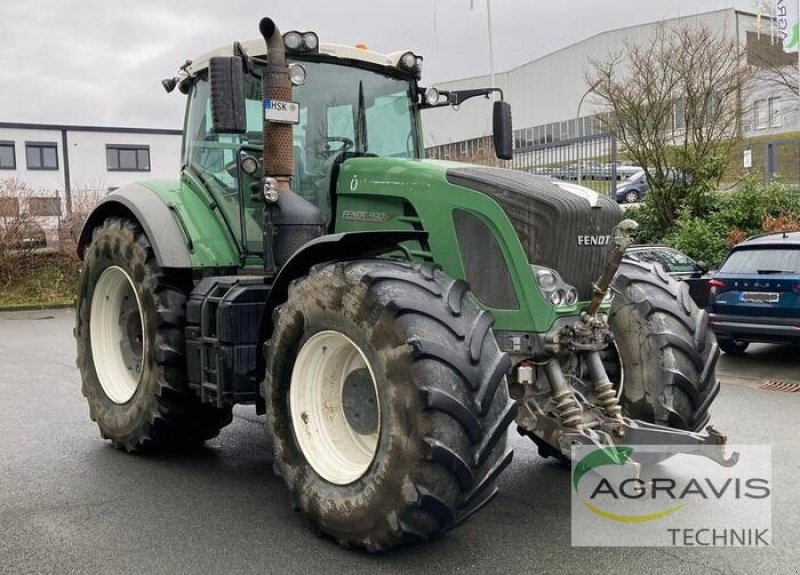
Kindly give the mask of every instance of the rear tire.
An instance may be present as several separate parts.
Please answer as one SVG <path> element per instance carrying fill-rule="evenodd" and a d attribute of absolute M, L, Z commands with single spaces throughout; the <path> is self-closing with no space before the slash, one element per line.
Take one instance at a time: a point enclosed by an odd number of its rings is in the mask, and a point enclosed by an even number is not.
<path fill-rule="evenodd" d="M 639 199 L 639 194 L 636 190 L 631 190 L 625 193 L 625 201 L 628 203 L 635 203 L 640 200 Z"/>
<path fill-rule="evenodd" d="M 624 259 L 614 280 L 615 296 L 608 321 L 617 345 L 608 348 L 607 370 L 613 383 L 622 383 L 621 402 L 625 416 L 684 430 L 699 430 L 705 427 L 711 417 L 707 409 L 721 388 L 715 377 L 715 368 L 719 355 L 719 347 L 709 327 L 707 311 L 698 309 L 690 296 L 687 285 L 672 278 L 658 265 Z"/>
<path fill-rule="evenodd" d="M 721 350 L 730 355 L 743 355 L 749 346 L 749 342 L 742 341 L 718 336 L 717 341 Z"/>
<path fill-rule="evenodd" d="M 231 421 L 231 410 L 205 406 L 186 386 L 184 335 L 186 296 L 177 278 L 164 273 L 156 263 L 151 246 L 139 227 L 127 220 L 109 219 L 94 232 L 93 240 L 86 251 L 81 275 L 76 317 L 77 363 L 82 379 L 82 391 L 88 402 L 91 419 L 97 423 L 103 438 L 110 439 L 115 447 L 135 452 L 152 445 L 176 445 L 197 442 L 212 438 Z"/>
<path fill-rule="evenodd" d="M 511 363 L 499 350 L 491 330 L 492 315 L 479 309 L 462 280 L 452 280 L 433 267 L 388 260 L 371 260 L 317 266 L 290 287 L 288 301 L 274 313 L 274 332 L 266 350 L 267 372 L 263 392 L 268 404 L 268 431 L 274 440 L 275 460 L 296 504 L 317 528 L 345 546 L 358 546 L 377 552 L 400 544 L 430 539 L 470 517 L 497 494 L 496 479 L 513 457 L 506 447 L 506 431 L 517 410 L 509 397 L 504 377 Z M 371 423 L 350 424 L 350 435 L 362 434 L 353 444 L 339 428 L 349 415 L 343 389 L 359 369 L 365 382 L 361 389 L 377 403 L 377 412 L 367 418 Z M 329 412 L 328 425 L 315 412 L 315 403 Z M 314 445 L 329 445 L 328 457 Z"/>

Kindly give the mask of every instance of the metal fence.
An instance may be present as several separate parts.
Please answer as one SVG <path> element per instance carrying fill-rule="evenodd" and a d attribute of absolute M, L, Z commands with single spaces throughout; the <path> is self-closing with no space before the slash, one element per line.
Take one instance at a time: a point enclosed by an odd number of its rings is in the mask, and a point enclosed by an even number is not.
<path fill-rule="evenodd" d="M 626 178 L 639 168 L 624 166 L 617 159 L 617 139 L 610 134 L 605 133 L 554 142 L 522 147 L 514 150 L 512 168 L 537 174 L 552 176 L 563 180 L 576 182 L 602 193 L 613 195 L 619 180 Z"/>

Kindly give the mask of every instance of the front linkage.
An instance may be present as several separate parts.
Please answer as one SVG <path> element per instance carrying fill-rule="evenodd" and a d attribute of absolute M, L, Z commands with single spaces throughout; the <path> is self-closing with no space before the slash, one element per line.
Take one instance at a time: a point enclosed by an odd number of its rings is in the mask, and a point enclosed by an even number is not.
<path fill-rule="evenodd" d="M 709 425 L 704 432 L 692 432 L 629 418 L 622 415 L 619 394 L 608 377 L 601 354 L 614 342 L 605 314 L 598 314 L 601 303 L 606 296 L 626 250 L 633 242 L 632 236 L 639 224 L 631 220 L 622 220 L 614 230 L 614 249 L 602 276 L 593 287 L 593 297 L 589 307 L 572 325 L 564 326 L 544 335 L 541 349 L 549 356 L 536 363 L 542 367 L 551 391 L 544 404 L 533 394 L 527 394 L 521 403 L 517 421 L 520 427 L 556 449 L 566 458 L 570 458 L 572 445 L 593 445 L 598 447 L 620 445 L 662 445 L 681 446 L 680 452 L 709 458 L 723 466 L 734 466 L 738 460 L 738 453 L 726 454 L 727 437 Z M 588 385 L 562 366 L 562 359 L 570 356 L 577 357 L 584 367 L 584 372 Z M 520 384 L 531 384 L 530 367 L 521 367 Z M 583 393 L 569 384 L 570 379 L 584 386 Z M 707 445 L 717 449 L 703 449 Z"/>

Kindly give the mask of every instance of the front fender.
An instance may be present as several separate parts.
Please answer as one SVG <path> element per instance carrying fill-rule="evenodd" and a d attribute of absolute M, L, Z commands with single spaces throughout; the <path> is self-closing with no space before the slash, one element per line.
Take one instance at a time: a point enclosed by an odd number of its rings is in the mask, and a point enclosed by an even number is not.
<path fill-rule="evenodd" d="M 377 256 L 397 248 L 400 243 L 408 241 L 425 241 L 428 236 L 427 232 L 419 231 L 388 231 L 346 232 L 321 236 L 307 243 L 294 254 L 281 269 L 271 287 L 262 316 L 259 341 L 265 343 L 272 333 L 272 311 L 287 299 L 289 286 L 292 281 L 307 274 L 311 267 L 319 263 Z M 264 355 L 259 353 L 257 357 L 257 373 L 264 373 Z"/>

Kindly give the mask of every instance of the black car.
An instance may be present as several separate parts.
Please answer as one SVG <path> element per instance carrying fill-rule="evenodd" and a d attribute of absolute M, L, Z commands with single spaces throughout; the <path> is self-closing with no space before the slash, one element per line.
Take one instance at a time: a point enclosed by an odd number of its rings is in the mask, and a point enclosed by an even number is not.
<path fill-rule="evenodd" d="M 709 314 L 711 327 L 717 337 L 720 348 L 727 353 L 736 354 L 744 353 L 750 342 L 785 343 L 800 344 L 800 232 L 780 232 L 756 236 L 744 241 L 732 248 L 719 270 L 709 282 L 710 290 Z"/>
<path fill-rule="evenodd" d="M 626 256 L 640 261 L 656 263 L 661 265 L 667 273 L 676 279 L 687 283 L 692 298 L 700 309 L 704 309 L 709 303 L 709 291 L 708 282 L 711 275 L 705 263 L 701 261 L 695 261 L 676 249 L 661 245 L 635 245 L 628 248 L 625 252 Z"/>

